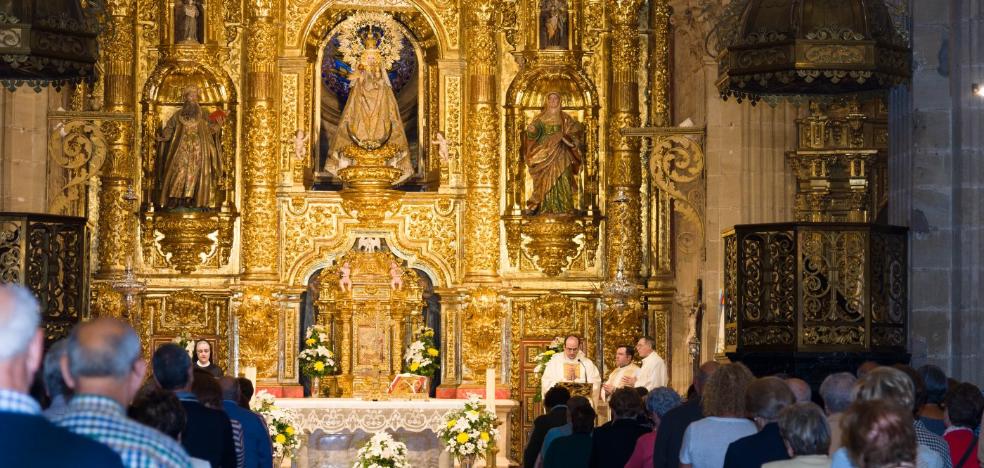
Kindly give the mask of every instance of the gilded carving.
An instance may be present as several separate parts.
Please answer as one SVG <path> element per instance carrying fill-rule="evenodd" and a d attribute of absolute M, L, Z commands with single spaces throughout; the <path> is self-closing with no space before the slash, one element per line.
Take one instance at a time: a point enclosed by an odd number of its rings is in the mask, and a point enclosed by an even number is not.
<path fill-rule="evenodd" d="M 464 304 L 464 308 L 459 312 L 462 316 L 462 359 L 465 369 L 463 380 L 481 383 L 485 383 L 485 369 L 499 367 L 499 360 L 501 356 L 503 319 L 502 306 L 498 292 L 494 288 L 480 287 L 468 292 Z"/>
<path fill-rule="evenodd" d="M 676 242 L 682 252 L 692 254 L 703 252 L 704 240 L 704 202 L 703 195 L 706 190 L 704 176 L 704 157 L 702 145 L 692 136 L 672 134 L 656 139 L 653 146 L 652 156 L 649 162 L 652 181 L 661 193 L 672 198 L 674 211 L 680 214 L 690 225 L 695 232 L 692 239 L 688 234 L 691 232 L 678 227 Z"/>
<path fill-rule="evenodd" d="M 273 379 L 278 378 L 279 334 L 277 325 L 279 321 L 281 307 L 274 288 L 261 286 L 251 286 L 243 289 L 241 303 L 235 313 L 238 319 L 240 348 L 240 361 L 242 366 L 253 366 L 257 368 L 257 374 L 258 378 Z"/>

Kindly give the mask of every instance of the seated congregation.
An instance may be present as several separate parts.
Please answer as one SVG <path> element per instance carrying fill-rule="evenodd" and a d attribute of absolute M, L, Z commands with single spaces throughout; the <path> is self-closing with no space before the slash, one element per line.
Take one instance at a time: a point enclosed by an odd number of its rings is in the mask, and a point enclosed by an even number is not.
<path fill-rule="evenodd" d="M 609 397 L 610 420 L 603 423 L 588 400 L 558 386 L 548 390 L 543 401 L 546 413 L 536 419 L 524 453 L 524 467 L 677 468 L 802 468 L 815 467 L 856 468 L 977 467 L 984 456 L 979 451 L 979 434 L 984 401 L 980 388 L 948 379 L 938 367 L 926 365 L 916 370 L 905 365 L 883 366 L 867 361 L 854 374 L 843 372 L 827 376 L 821 384 L 815 404 L 810 387 L 803 380 L 784 375 L 755 378 L 743 363 L 703 363 L 685 401 L 671 388 L 619 388 Z"/>
<path fill-rule="evenodd" d="M 114 318 L 99 318 L 77 325 L 67 338 L 52 345 L 44 355 L 38 302 L 30 291 L 20 285 L 0 285 L 0 464 L 5 467 L 178 467 L 269 468 L 273 465 L 272 446 L 265 420 L 248 407 L 254 388 L 248 379 L 212 376 L 216 370 L 193 364 L 188 351 L 171 342 L 156 348 L 151 359 L 153 376 L 149 378 L 138 335 L 129 324 Z M 44 383 L 42 391 L 32 391 L 32 384 L 39 369 Z"/>

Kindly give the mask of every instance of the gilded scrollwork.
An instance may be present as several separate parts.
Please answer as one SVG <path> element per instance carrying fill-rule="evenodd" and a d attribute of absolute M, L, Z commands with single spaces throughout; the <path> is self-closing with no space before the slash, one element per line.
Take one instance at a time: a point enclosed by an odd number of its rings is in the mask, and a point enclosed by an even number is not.
<path fill-rule="evenodd" d="M 704 170 L 705 160 L 702 146 L 693 135 L 670 134 L 656 139 L 653 146 L 652 155 L 649 162 L 651 179 L 660 192 L 672 198 L 674 211 L 680 214 L 690 225 L 694 232 L 693 239 L 686 236 L 692 231 L 677 228 L 677 245 L 684 253 L 693 254 L 703 251 L 705 235 L 704 218 L 704 192 L 706 192 Z"/>
<path fill-rule="evenodd" d="M 240 362 L 242 366 L 256 366 L 258 378 L 273 379 L 278 377 L 279 336 L 278 327 L 280 320 L 281 305 L 276 290 L 270 287 L 258 286 L 252 286 L 243 289 L 241 303 L 235 311 L 238 321 Z"/>
<path fill-rule="evenodd" d="M 485 369 L 499 367 L 502 345 L 503 307 L 498 292 L 494 288 L 480 287 L 467 292 L 463 309 L 459 312 L 462 316 L 462 323 L 468 325 L 462 327 L 462 358 L 465 373 L 462 380 L 481 383 L 485 383 Z"/>

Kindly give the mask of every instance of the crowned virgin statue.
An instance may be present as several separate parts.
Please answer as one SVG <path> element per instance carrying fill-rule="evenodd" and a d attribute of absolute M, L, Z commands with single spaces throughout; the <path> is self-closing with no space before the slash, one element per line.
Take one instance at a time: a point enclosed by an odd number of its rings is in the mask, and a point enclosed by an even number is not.
<path fill-rule="evenodd" d="M 553 92 L 547 95 L 547 101 L 543 109 L 526 128 L 523 147 L 525 161 L 532 180 L 532 192 L 527 202 L 527 208 L 530 214 L 574 214 L 576 210 L 575 203 L 575 196 L 577 188 L 576 178 L 582 162 L 581 146 L 583 126 L 572 117 L 562 111 L 560 93 Z"/>
<path fill-rule="evenodd" d="M 409 155 L 408 144 L 395 95 L 378 45 L 382 37 L 367 32 L 362 38 L 366 48 L 359 58 L 357 65 L 350 78 L 350 93 L 342 113 L 337 131 L 330 145 L 326 171 L 337 175 L 337 171 L 351 165 L 352 161 L 344 155 L 343 150 L 351 145 L 364 146 L 376 146 L 384 144 L 397 149 L 397 154 L 388 162 L 390 166 L 400 169 L 404 173 L 397 183 L 404 181 L 414 173 Z"/>

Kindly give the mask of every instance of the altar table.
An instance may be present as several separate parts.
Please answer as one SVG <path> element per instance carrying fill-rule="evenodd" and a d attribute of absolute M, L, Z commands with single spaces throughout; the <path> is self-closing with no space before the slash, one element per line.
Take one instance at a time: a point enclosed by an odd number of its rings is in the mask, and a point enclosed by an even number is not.
<path fill-rule="evenodd" d="M 385 430 L 407 445 L 411 465 L 415 468 L 443 468 L 452 466 L 450 458 L 435 434 L 442 424 L 443 415 L 449 410 L 462 408 L 467 400 L 461 399 L 399 400 L 370 401 L 346 398 L 278 398 L 275 403 L 279 407 L 293 410 L 297 416 L 298 430 L 302 431 L 301 446 L 295 460 L 298 467 L 325 468 L 352 467 L 358 450 L 375 433 Z M 520 405 L 514 400 L 496 400 L 496 415 L 502 423 L 498 428 L 496 466 L 502 468 L 518 465 L 508 459 L 509 437 L 509 416 Z"/>

